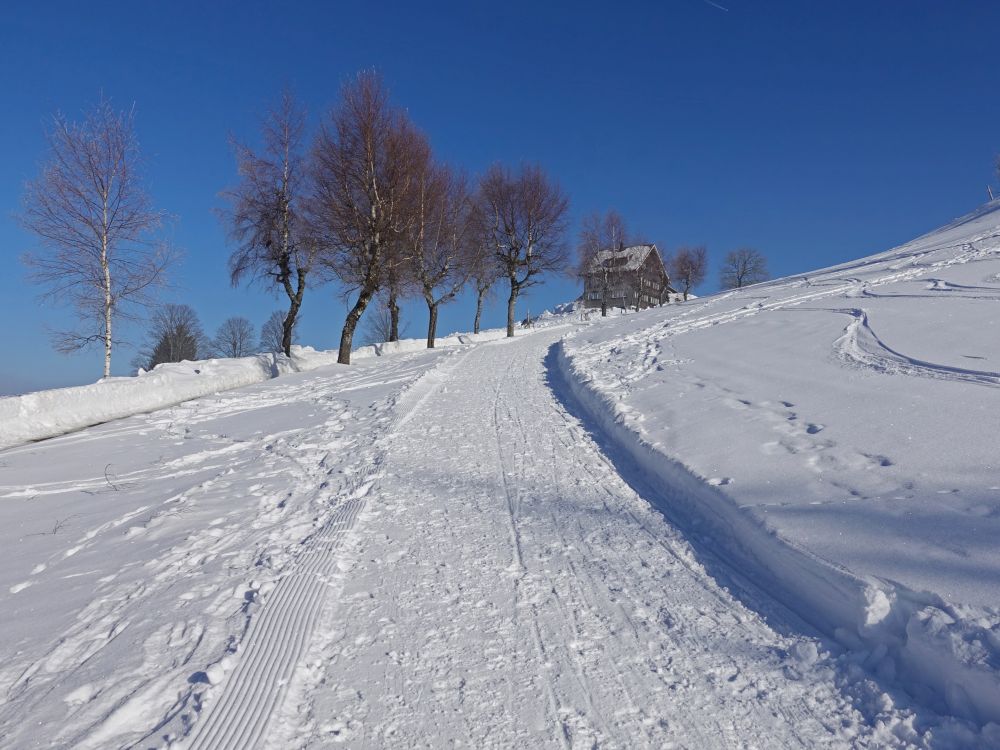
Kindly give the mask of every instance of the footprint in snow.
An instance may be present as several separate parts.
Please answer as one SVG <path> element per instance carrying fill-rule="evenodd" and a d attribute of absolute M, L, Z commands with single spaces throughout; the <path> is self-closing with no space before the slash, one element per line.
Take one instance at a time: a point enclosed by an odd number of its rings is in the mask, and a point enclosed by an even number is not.
<path fill-rule="evenodd" d="M 733 479 L 729 477 L 715 477 L 707 480 L 707 483 L 712 486 L 723 486 L 731 484 L 733 481 Z"/>

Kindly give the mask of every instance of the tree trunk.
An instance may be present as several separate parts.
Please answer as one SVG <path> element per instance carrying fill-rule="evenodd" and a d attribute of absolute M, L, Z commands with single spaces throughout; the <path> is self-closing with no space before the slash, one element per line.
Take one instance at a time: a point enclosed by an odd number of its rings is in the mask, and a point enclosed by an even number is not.
<path fill-rule="evenodd" d="M 112 345 L 112 301 L 110 267 L 107 255 L 107 235 L 102 238 L 101 264 L 104 276 L 104 321 L 105 325 L 104 340 L 105 349 L 104 368 L 104 378 L 110 377 Z"/>
<path fill-rule="evenodd" d="M 606 287 L 602 290 L 601 307 L 601 313 L 602 317 L 607 317 L 608 313 L 608 291 Z"/>
<path fill-rule="evenodd" d="M 436 331 L 438 316 L 438 305 L 429 303 L 428 304 L 429 317 L 427 339 L 427 348 L 435 348 Z"/>
<path fill-rule="evenodd" d="M 358 323 L 366 307 L 374 295 L 376 286 L 363 287 L 356 303 L 348 314 L 343 328 L 338 355 L 338 363 L 350 365 L 353 336 Z"/>
<path fill-rule="evenodd" d="M 511 279 L 511 288 L 508 301 L 507 318 L 507 337 L 514 337 L 515 313 L 515 307 L 519 289 L 513 279 Z"/>
<path fill-rule="evenodd" d="M 292 299 L 289 310 L 283 322 L 282 343 L 282 350 L 286 356 L 291 356 L 290 349 L 292 342 L 294 326 L 300 305 L 300 300 Z"/>
<path fill-rule="evenodd" d="M 390 288 L 390 292 L 388 302 L 388 308 L 390 315 L 390 331 L 388 341 L 393 342 L 399 341 L 399 331 L 400 309 L 398 303 L 396 292 L 394 288 Z"/>
<path fill-rule="evenodd" d="M 481 290 L 477 290 L 477 297 L 476 312 L 474 320 L 473 334 L 478 334 L 480 330 L 483 307 L 484 296 L 485 292 Z"/>
<path fill-rule="evenodd" d="M 306 277 L 306 271 L 300 267 L 297 271 L 297 287 L 293 292 L 288 276 L 287 260 L 284 267 L 284 286 L 290 302 L 289 311 L 283 322 L 282 349 L 286 356 L 291 356 L 290 351 L 296 321 L 303 299 Z"/>

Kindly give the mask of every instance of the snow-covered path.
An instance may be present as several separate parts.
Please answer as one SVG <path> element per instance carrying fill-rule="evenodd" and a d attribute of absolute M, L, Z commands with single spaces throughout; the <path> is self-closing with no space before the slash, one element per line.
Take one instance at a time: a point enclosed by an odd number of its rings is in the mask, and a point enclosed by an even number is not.
<path fill-rule="evenodd" d="M 153 746 L 184 735 L 193 719 L 199 732 L 220 723 L 226 739 L 252 748 L 287 691 L 283 679 L 294 671 L 312 634 L 311 621 L 329 590 L 316 577 L 335 556 L 339 533 L 349 529 L 381 451 L 379 441 L 395 422 L 415 383 L 449 353 L 431 352 L 368 361 L 351 368 L 330 367 L 212 396 L 1 453 L 0 458 L 0 545 L 5 561 L 0 570 L 0 748 L 97 748 Z M 219 697 L 238 703 L 235 714 L 214 710 Z"/>
<path fill-rule="evenodd" d="M 389 438 L 387 457 L 369 502 L 338 601 L 326 609 L 304 671 L 300 705 L 286 707 L 269 744 L 322 746 L 346 742 L 352 747 L 775 747 L 866 746 L 874 731 L 835 686 L 834 676 L 806 637 L 780 634 L 723 589 L 697 562 L 688 544 L 620 477 L 581 424 L 560 402 L 545 357 L 560 333 L 546 332 L 466 351 L 413 417 Z"/>
<path fill-rule="evenodd" d="M 622 476 L 579 418 L 554 365 L 554 344 L 570 330 L 566 325 L 505 341 L 382 359 L 354 368 L 326 368 L 203 399 L 2 453 L 0 540 L 11 553 L 1 575 L 0 747 L 320 747 L 347 742 L 350 747 L 881 747 L 920 737 L 909 728 L 910 717 L 860 677 L 849 680 L 804 626 L 757 589 L 742 585 L 737 599 L 720 582 L 740 577 L 707 572 L 686 540 Z"/>

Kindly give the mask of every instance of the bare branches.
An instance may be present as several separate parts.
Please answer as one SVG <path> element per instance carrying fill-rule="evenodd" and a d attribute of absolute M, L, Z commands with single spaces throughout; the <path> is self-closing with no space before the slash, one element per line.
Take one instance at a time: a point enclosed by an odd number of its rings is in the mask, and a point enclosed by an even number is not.
<path fill-rule="evenodd" d="M 757 250 L 750 248 L 742 248 L 726 254 L 720 274 L 720 282 L 723 289 L 733 289 L 764 281 L 769 278 L 765 257 Z"/>
<path fill-rule="evenodd" d="M 404 204 L 416 164 L 429 158 L 429 146 L 426 139 L 410 122 L 404 113 L 390 104 L 386 88 L 377 73 L 366 71 L 342 87 L 340 102 L 324 123 L 314 149 L 316 196 L 312 206 L 313 224 L 323 245 L 322 262 L 347 288 L 357 290 L 358 297 L 347 317 L 342 331 L 338 361 L 349 365 L 354 331 L 363 312 L 383 281 L 390 246 L 405 227 Z"/>
<path fill-rule="evenodd" d="M 474 273 L 480 272 L 484 246 L 475 231 L 473 203 L 465 178 L 429 160 L 415 168 L 408 204 L 408 220 L 402 236 L 410 261 L 410 267 L 428 308 L 429 318 L 427 340 L 428 348 L 434 348 L 439 305 L 451 302 Z"/>
<path fill-rule="evenodd" d="M 595 212 L 584 218 L 578 242 L 579 272 L 585 279 L 585 295 L 598 294 L 601 302 L 602 317 L 608 315 L 609 298 L 613 290 L 621 285 L 623 278 L 622 265 L 609 261 L 613 253 L 628 244 L 628 234 L 623 217 L 612 208 L 605 215 Z"/>
<path fill-rule="evenodd" d="M 136 367 L 151 370 L 160 364 L 169 362 L 192 361 L 199 359 L 206 348 L 207 342 L 196 312 L 188 305 L 171 303 L 160 306 L 154 311 L 146 345 L 133 362 Z"/>
<path fill-rule="evenodd" d="M 57 334 L 55 344 L 60 351 L 69 352 L 103 341 L 105 350 L 104 376 L 110 375 L 113 319 L 126 305 L 148 303 L 150 293 L 164 281 L 164 273 L 174 258 L 170 249 L 155 240 L 154 233 L 162 226 L 164 215 L 153 209 L 141 181 L 141 158 L 134 130 L 134 111 L 116 112 L 103 97 L 79 124 L 57 114 L 48 137 L 49 157 L 37 179 L 27 184 L 20 221 L 41 239 L 44 251 L 23 256 L 32 280 L 46 288 L 44 296 L 74 307 L 82 328 Z"/>
<path fill-rule="evenodd" d="M 507 331 L 509 337 L 514 335 L 514 307 L 521 290 L 539 282 L 542 275 L 552 272 L 566 272 L 568 253 L 564 238 L 569 201 L 557 183 L 550 181 L 538 165 L 524 165 L 516 176 L 505 166 L 497 164 L 490 168 L 481 179 L 479 189 L 479 215 L 483 225 L 483 234 L 502 274 L 508 278 L 510 284 Z"/>
<path fill-rule="evenodd" d="M 286 317 L 282 311 L 278 310 L 273 312 L 261 328 L 259 343 L 259 350 L 265 352 L 284 352 L 284 324 Z M 301 319 L 297 317 L 292 330 L 292 344 L 298 340 L 298 324 Z"/>
<path fill-rule="evenodd" d="M 289 300 L 289 309 L 282 322 L 282 351 L 289 355 L 294 326 L 301 306 L 308 278 L 316 259 L 318 243 L 310 232 L 305 213 L 305 204 L 310 187 L 304 153 L 305 113 L 287 90 L 276 107 L 267 112 L 261 123 L 262 147 L 258 152 L 243 143 L 232 141 L 241 182 L 224 194 L 231 206 L 225 215 L 230 227 L 230 236 L 237 246 L 229 260 L 231 280 L 235 286 L 247 279 L 260 282 L 266 287 L 281 289 Z"/>
<path fill-rule="evenodd" d="M 680 284 L 683 295 L 684 301 L 688 300 L 689 291 L 704 281 L 707 270 L 707 251 L 704 245 L 693 247 L 680 247 L 670 261 L 670 272 L 675 282 Z"/>
<path fill-rule="evenodd" d="M 230 317 L 221 324 L 210 343 L 210 350 L 213 357 L 236 358 L 248 356 L 254 352 L 254 330 L 250 321 L 244 317 Z"/>

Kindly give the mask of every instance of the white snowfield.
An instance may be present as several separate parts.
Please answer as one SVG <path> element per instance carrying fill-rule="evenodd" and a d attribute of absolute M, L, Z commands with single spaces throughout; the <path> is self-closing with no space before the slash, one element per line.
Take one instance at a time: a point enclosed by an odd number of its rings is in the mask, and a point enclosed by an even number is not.
<path fill-rule="evenodd" d="M 559 362 L 573 388 L 610 441 L 620 445 L 637 472 L 660 485 L 658 505 L 705 556 L 719 556 L 847 651 L 845 658 L 873 671 L 885 684 L 902 684 L 918 703 L 983 727 L 996 745 L 1000 707 L 1000 314 L 1000 203 L 994 203 L 914 242 L 863 260 L 589 328 L 559 347 Z"/>
<path fill-rule="evenodd" d="M 466 747 L 573 748 L 1000 747 L 1000 638 L 996 410 L 1000 346 L 992 312 L 1000 298 L 1000 215 L 991 207 L 911 244 L 846 266 L 635 314 L 614 317 L 551 315 L 529 335 L 440 349 L 361 357 L 353 367 L 319 366 L 0 452 L 0 748 L 353 748 Z M 243 367 L 222 361 L 184 367 Z"/>

